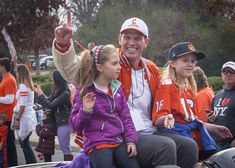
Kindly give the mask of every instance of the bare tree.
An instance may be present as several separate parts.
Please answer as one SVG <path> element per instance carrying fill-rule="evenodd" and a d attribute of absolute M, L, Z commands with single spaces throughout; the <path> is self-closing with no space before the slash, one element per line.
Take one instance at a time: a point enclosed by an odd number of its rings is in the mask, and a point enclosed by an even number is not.
<path fill-rule="evenodd" d="M 0 15 L 1 25 L 0 30 L 4 27 L 6 28 L 8 33 L 10 34 L 15 45 L 18 51 L 34 51 L 36 58 L 37 72 L 39 75 L 39 51 L 48 47 L 51 45 L 54 35 L 54 29 L 58 24 L 57 10 L 59 6 L 65 4 L 65 0 L 19 0 L 21 1 L 15 0 L 1 0 L 0 5 Z"/>
<path fill-rule="evenodd" d="M 81 25 L 86 24 L 91 22 L 96 14 L 97 14 L 98 10 L 102 3 L 102 0 L 71 0 L 67 2 L 66 7 L 68 9 L 72 12 L 75 19 L 75 24 L 77 24 L 77 27 L 81 27 Z"/>

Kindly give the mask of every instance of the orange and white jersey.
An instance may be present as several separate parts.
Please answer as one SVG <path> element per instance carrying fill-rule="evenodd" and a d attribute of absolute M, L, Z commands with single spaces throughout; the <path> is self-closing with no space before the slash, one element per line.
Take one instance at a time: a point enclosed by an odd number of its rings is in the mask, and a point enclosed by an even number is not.
<path fill-rule="evenodd" d="M 21 117 L 20 120 L 20 126 L 19 130 L 16 130 L 17 135 L 20 140 L 24 140 L 33 130 L 35 130 L 37 123 L 36 114 L 33 108 L 34 96 L 34 91 L 29 88 L 24 84 L 20 84 L 16 93 L 17 104 L 15 108 L 14 109 L 14 113 L 13 118 L 19 110 L 21 105 L 25 107 Z"/>
<path fill-rule="evenodd" d="M 16 93 L 17 105 L 18 106 L 32 106 L 34 101 L 34 91 L 29 88 L 24 84 L 20 84 Z"/>
<path fill-rule="evenodd" d="M 20 106 L 24 106 L 25 107 L 24 111 L 26 111 L 23 113 L 28 113 L 28 111 L 35 111 L 33 110 L 34 96 L 34 91 L 29 88 L 24 84 L 20 84 L 17 89 L 16 96 L 17 103 L 14 109 L 14 112 L 18 112 L 20 107 Z"/>
<path fill-rule="evenodd" d="M 180 92 L 176 86 L 172 81 L 171 79 L 166 79 L 163 83 L 159 88 L 156 95 L 154 103 L 154 110 L 152 115 L 152 119 L 154 123 L 156 119 L 160 117 L 168 114 L 172 114 L 174 117 L 176 122 L 183 123 L 185 123 L 193 121 L 196 117 L 196 110 L 195 106 L 194 99 L 190 90 L 186 90 L 182 92 Z"/>

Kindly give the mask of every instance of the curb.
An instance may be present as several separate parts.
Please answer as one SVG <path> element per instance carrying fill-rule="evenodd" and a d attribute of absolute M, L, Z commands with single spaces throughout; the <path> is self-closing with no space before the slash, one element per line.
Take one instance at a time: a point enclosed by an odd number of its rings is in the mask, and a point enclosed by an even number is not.
<path fill-rule="evenodd" d="M 76 146 L 71 146 L 72 151 L 74 152 L 78 152 L 82 149 L 80 147 Z M 33 147 L 36 147 L 38 143 L 39 142 L 30 141 L 30 145 Z M 60 148 L 59 144 L 55 144 L 55 150 L 60 150 Z M 17 140 L 16 138 L 15 143 L 18 145 L 20 145 L 18 138 Z"/>

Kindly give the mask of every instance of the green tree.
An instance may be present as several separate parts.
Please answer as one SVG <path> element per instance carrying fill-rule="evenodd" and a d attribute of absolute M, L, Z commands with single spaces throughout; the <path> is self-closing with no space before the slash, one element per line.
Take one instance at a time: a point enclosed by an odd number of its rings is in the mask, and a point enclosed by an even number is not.
<path fill-rule="evenodd" d="M 147 24 L 149 28 L 150 40 L 150 44 L 144 54 L 144 56 L 154 61 L 157 65 L 162 66 L 166 63 L 169 48 L 175 43 L 183 41 L 190 41 L 199 49 L 205 52 L 208 57 L 198 63 L 205 70 L 208 75 L 219 75 L 222 64 L 229 60 L 234 60 L 235 49 L 233 46 L 235 39 L 235 34 L 229 27 L 233 25 L 232 20 L 224 15 L 218 15 L 212 16 L 204 13 L 205 3 L 208 1 L 200 0 L 191 1 L 183 0 L 171 0 L 167 1 L 163 0 L 132 1 L 118 0 L 104 0 L 101 4 L 99 11 L 95 16 L 91 22 L 85 24 L 78 30 L 75 38 L 82 42 L 83 44 L 87 44 L 89 41 L 93 41 L 97 44 L 101 44 L 112 43 L 118 46 L 117 36 L 118 36 L 121 25 L 125 19 L 132 17 L 138 17 L 144 20 Z"/>

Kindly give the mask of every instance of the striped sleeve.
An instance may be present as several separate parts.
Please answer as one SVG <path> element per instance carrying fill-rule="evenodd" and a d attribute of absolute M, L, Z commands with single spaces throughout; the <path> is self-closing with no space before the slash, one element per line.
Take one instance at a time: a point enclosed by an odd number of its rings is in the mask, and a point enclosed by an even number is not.
<path fill-rule="evenodd" d="M 27 105 L 29 92 L 27 91 L 29 91 L 25 85 L 24 84 L 20 84 L 19 89 L 19 98 L 18 102 L 19 100 L 19 105 L 22 106 L 26 106 Z"/>
<path fill-rule="evenodd" d="M 20 91 L 20 96 L 28 96 L 28 92 L 26 91 L 22 91 L 21 93 Z"/>

